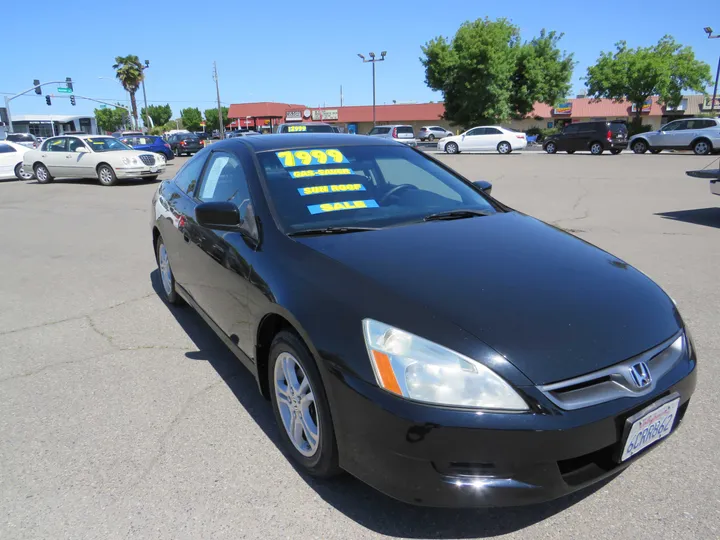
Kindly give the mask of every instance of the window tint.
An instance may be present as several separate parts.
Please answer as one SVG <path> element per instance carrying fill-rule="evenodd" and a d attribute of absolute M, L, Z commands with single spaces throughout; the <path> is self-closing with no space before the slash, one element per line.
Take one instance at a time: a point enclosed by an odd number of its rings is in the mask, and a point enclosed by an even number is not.
<path fill-rule="evenodd" d="M 80 139 L 72 137 L 74 138 L 68 138 L 68 151 L 71 152 L 77 152 L 79 148 L 84 147 L 82 148 L 86 148 L 84 144 Z"/>
<path fill-rule="evenodd" d="M 0 143 L 0 153 L 9 153 L 16 152 L 16 149 L 11 146 L 7 144 Z"/>
<path fill-rule="evenodd" d="M 411 126 L 400 126 L 396 128 L 399 135 L 401 133 L 406 134 L 414 134 L 413 129 Z"/>
<path fill-rule="evenodd" d="M 369 135 L 376 135 L 385 134 L 389 133 L 390 129 L 390 128 L 379 127 L 375 127 L 370 131 Z"/>
<path fill-rule="evenodd" d="M 671 122 L 661 127 L 661 131 L 673 131 L 677 129 L 680 123 L 681 122 Z"/>
<path fill-rule="evenodd" d="M 685 120 L 686 121 L 681 121 L 677 123 L 677 127 L 674 129 L 678 131 L 690 129 L 689 125 L 689 121 Z"/>
<path fill-rule="evenodd" d="M 493 135 L 502 134 L 502 133 L 499 129 L 490 127 L 491 128 L 485 128 L 485 134 L 489 135 Z"/>
<path fill-rule="evenodd" d="M 434 131 L 445 131 L 444 128 L 438 126 L 434 126 L 430 128 L 430 129 Z"/>
<path fill-rule="evenodd" d="M 239 161 L 235 156 L 222 152 L 214 152 L 209 159 L 202 178 L 198 195 L 198 199 L 204 202 L 217 201 L 231 201 L 236 203 L 240 208 L 249 203 L 249 193 L 245 173 Z"/>
<path fill-rule="evenodd" d="M 485 128 L 474 128 L 472 129 L 466 133 L 466 136 L 474 136 L 483 135 L 486 133 Z"/>
<path fill-rule="evenodd" d="M 689 129 L 702 129 L 711 127 L 715 127 L 716 125 L 714 121 L 709 119 L 698 119 L 694 120 L 688 120 L 689 125 Z"/>
<path fill-rule="evenodd" d="M 579 132 L 579 125 L 569 124 L 570 125 L 566 125 L 562 132 L 567 135 L 576 134 Z"/>
<path fill-rule="evenodd" d="M 66 150 L 67 138 L 60 138 L 50 139 L 45 143 L 43 147 L 43 151 L 56 152 L 64 152 L 68 150 Z"/>
<path fill-rule="evenodd" d="M 205 152 L 201 152 L 189 160 L 177 174 L 174 181 L 182 191 L 192 196 L 203 168 L 207 155 Z"/>
<path fill-rule="evenodd" d="M 35 139 L 31 134 L 27 133 L 13 133 L 7 135 L 7 140 L 13 142 L 33 142 Z"/>

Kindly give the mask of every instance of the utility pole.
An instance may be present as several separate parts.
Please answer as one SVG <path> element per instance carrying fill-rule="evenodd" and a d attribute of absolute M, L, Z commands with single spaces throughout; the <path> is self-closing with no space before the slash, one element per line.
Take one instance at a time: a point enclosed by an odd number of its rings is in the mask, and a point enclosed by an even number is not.
<path fill-rule="evenodd" d="M 341 84 L 340 86 L 340 105 L 342 108 L 343 104 L 343 88 Z"/>
<path fill-rule="evenodd" d="M 373 96 L 373 126 L 375 126 L 376 120 L 376 95 L 375 72 L 375 63 L 378 62 L 384 61 L 387 52 L 382 50 L 380 58 L 376 58 L 375 52 L 369 52 L 370 59 L 366 59 L 363 54 L 358 54 L 358 55 L 364 63 L 372 63 L 372 74 Z"/>
<path fill-rule="evenodd" d="M 217 102 L 218 114 L 218 118 L 220 137 L 222 141 L 225 137 L 225 128 L 223 120 L 222 109 L 221 105 L 219 87 L 219 83 L 216 63 L 214 60 L 213 65 L 213 78 L 216 84 Z"/>
<path fill-rule="evenodd" d="M 718 83 L 720 76 L 720 57 L 719 57 L 713 94 L 711 105 L 711 114 L 715 109 L 715 105 L 717 97 Z M 704 30 L 707 34 L 709 39 L 716 39 L 720 38 L 720 34 L 716 35 L 713 35 L 713 29 L 710 27 L 705 27 Z"/>
<path fill-rule="evenodd" d="M 145 60 L 145 66 L 142 67 L 142 71 L 143 75 L 142 80 L 142 86 L 143 94 L 145 109 L 145 119 L 144 119 L 146 130 L 151 123 L 149 115 L 145 86 L 145 71 L 149 66 L 149 60 Z"/>

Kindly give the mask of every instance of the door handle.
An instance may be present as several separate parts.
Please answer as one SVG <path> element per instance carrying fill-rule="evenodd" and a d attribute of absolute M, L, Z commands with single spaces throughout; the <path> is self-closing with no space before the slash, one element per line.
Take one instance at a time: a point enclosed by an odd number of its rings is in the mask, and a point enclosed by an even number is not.
<path fill-rule="evenodd" d="M 71 157 L 72 156 L 66 155 L 66 159 L 70 159 Z"/>
<path fill-rule="evenodd" d="M 42 156 L 44 158 L 48 156 L 46 154 L 42 154 L 41 158 Z"/>

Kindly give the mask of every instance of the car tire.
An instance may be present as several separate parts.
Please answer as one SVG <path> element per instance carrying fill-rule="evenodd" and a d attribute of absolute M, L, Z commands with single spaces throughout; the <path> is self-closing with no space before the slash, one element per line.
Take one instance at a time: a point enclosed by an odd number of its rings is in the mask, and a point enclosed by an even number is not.
<path fill-rule="evenodd" d="M 601 143 L 596 141 L 590 144 L 590 153 L 593 155 L 600 155 L 602 154 L 604 150 Z"/>
<path fill-rule="evenodd" d="M 623 151 L 620 149 L 611 149 L 610 152 L 613 155 L 617 155 L 621 153 Z"/>
<path fill-rule="evenodd" d="M 554 154 L 557 152 L 557 148 L 555 143 L 551 142 L 550 142 L 545 145 L 545 151 L 549 154 Z"/>
<path fill-rule="evenodd" d="M 158 266 L 164 299 L 167 303 L 174 305 L 179 305 L 183 303 L 182 299 L 176 291 L 176 283 L 170 265 L 168 254 L 162 236 L 158 236 L 155 248 L 156 261 Z"/>
<path fill-rule="evenodd" d="M 281 331 L 274 338 L 271 345 L 267 372 L 273 410 L 283 444 L 287 454 L 307 472 L 316 478 L 328 478 L 341 473 L 338 463 L 338 452 L 329 404 L 319 371 L 307 347 L 293 332 Z"/>
<path fill-rule="evenodd" d="M 503 141 L 498 144 L 497 149 L 498 153 L 503 154 L 510 154 L 512 151 L 512 147 L 509 142 Z"/>
<path fill-rule="evenodd" d="M 26 173 L 23 168 L 23 163 L 18 163 L 15 167 L 14 172 L 15 176 L 20 180 L 31 180 L 35 177 L 33 173 Z"/>
<path fill-rule="evenodd" d="M 569 154 L 574 154 L 575 152 L 575 150 L 567 150 L 566 152 Z"/>
<path fill-rule="evenodd" d="M 433 142 L 435 140 L 435 136 L 432 134 L 430 134 L 427 138 L 428 141 Z"/>
<path fill-rule="evenodd" d="M 647 143 L 643 140 L 639 140 L 632 143 L 632 151 L 636 154 L 643 154 L 647 152 L 648 148 L 648 147 Z"/>
<path fill-rule="evenodd" d="M 98 179 L 101 185 L 106 186 L 112 186 L 117 184 L 117 178 L 113 168 L 106 164 L 101 164 L 97 169 Z"/>
<path fill-rule="evenodd" d="M 694 142 L 692 147 L 693 151 L 696 155 L 707 155 L 711 153 L 712 149 L 712 145 L 708 140 L 704 139 L 699 140 Z"/>
<path fill-rule="evenodd" d="M 159 175 L 150 175 L 152 176 L 147 176 L 142 178 L 150 182 L 157 181 Z"/>
<path fill-rule="evenodd" d="M 660 149 L 650 149 L 650 153 L 655 155 L 660 153 L 663 151 Z"/>
<path fill-rule="evenodd" d="M 50 174 L 46 166 L 41 163 L 39 163 L 34 166 L 34 172 L 38 183 L 43 184 L 51 183 L 54 179 Z"/>
<path fill-rule="evenodd" d="M 445 149 L 446 153 L 451 154 L 458 154 L 459 152 L 459 148 L 456 142 L 449 142 L 445 145 Z"/>
<path fill-rule="evenodd" d="M 181 152 L 180 154 L 178 147 L 175 147 L 173 151 L 174 151 L 174 155 L 177 157 L 179 157 L 181 156 Z"/>

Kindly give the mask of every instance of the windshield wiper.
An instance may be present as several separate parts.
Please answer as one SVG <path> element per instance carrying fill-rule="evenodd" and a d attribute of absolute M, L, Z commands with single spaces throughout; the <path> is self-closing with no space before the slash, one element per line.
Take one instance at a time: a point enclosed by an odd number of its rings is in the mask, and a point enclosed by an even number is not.
<path fill-rule="evenodd" d="M 337 226 L 331 227 L 309 229 L 288 233 L 288 236 L 294 237 L 295 236 L 304 236 L 326 234 L 340 234 L 378 230 L 378 228 L 366 227 L 344 227 Z"/>
<path fill-rule="evenodd" d="M 447 220 L 470 218 L 480 216 L 488 216 L 493 214 L 494 212 L 476 209 L 458 209 L 430 214 L 424 217 L 424 221 Z"/>

